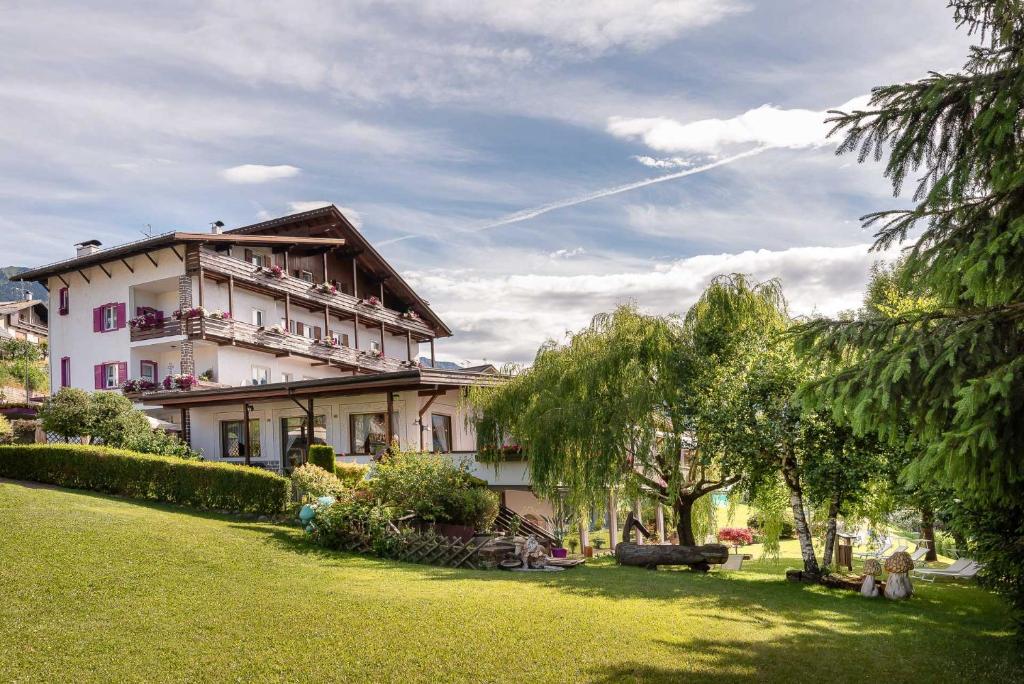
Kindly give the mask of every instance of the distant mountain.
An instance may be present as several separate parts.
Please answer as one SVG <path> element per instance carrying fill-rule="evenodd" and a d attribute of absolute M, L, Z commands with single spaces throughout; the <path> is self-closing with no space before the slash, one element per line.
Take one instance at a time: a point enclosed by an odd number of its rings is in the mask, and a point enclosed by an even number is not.
<path fill-rule="evenodd" d="M 35 299 L 39 299 L 45 302 L 48 300 L 48 293 L 45 287 L 39 283 L 29 282 L 11 282 L 10 278 L 29 269 L 17 266 L 0 267 L 0 301 L 6 301 L 19 300 L 24 298 L 23 290 L 29 290 Z"/>
<path fill-rule="evenodd" d="M 436 361 L 436 368 L 447 370 L 458 370 L 462 368 L 459 364 L 448 361 Z M 419 360 L 424 367 L 430 367 L 430 358 L 428 357 L 421 356 Z"/>

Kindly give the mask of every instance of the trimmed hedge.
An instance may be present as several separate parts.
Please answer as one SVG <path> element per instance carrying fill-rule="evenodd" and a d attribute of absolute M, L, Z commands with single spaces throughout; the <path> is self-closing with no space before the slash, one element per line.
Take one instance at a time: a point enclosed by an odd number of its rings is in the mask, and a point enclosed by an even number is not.
<path fill-rule="evenodd" d="M 336 458 L 333 446 L 318 444 L 309 446 L 308 458 L 308 462 L 312 464 L 320 467 L 329 473 L 335 473 L 335 467 Z"/>
<path fill-rule="evenodd" d="M 198 508 L 272 515 L 284 511 L 290 500 L 290 480 L 269 471 L 230 464 L 189 460 L 176 457 L 152 455 L 98 446 L 68 444 L 0 445 L 0 477 L 39 482 L 65 487 L 91 490 L 130 497 L 191 506 Z"/>

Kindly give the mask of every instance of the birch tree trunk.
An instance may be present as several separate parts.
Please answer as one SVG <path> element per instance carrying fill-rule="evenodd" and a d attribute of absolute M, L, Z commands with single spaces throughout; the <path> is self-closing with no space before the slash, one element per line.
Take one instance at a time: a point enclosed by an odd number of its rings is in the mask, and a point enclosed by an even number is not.
<path fill-rule="evenodd" d="M 790 491 L 790 502 L 794 517 L 795 528 L 798 536 L 804 568 L 805 575 L 818 577 L 821 573 L 814 550 L 809 526 L 806 518 L 799 474 L 788 458 L 784 463 L 782 469 L 783 478 Z"/>
<path fill-rule="evenodd" d="M 837 519 L 840 503 L 840 496 L 837 492 L 830 502 L 828 513 L 828 517 L 824 544 L 822 566 L 827 568 L 831 566 L 834 552 L 837 528 Z"/>

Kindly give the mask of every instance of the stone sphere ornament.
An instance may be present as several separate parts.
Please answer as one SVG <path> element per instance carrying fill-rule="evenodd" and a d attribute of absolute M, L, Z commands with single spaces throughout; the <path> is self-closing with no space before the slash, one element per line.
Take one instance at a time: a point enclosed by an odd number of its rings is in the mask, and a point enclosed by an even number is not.
<path fill-rule="evenodd" d="M 865 561 L 863 570 L 865 575 L 862 583 L 861 592 L 862 595 L 869 598 L 874 598 L 879 596 L 879 591 L 874 577 L 882 572 L 882 567 L 878 560 L 873 558 L 870 558 Z"/>
<path fill-rule="evenodd" d="M 885 562 L 885 570 L 890 574 L 887 579 L 884 593 L 887 598 L 895 600 L 907 599 L 913 594 L 913 587 L 908 573 L 915 568 L 913 561 L 907 552 L 898 552 L 891 555 Z"/>

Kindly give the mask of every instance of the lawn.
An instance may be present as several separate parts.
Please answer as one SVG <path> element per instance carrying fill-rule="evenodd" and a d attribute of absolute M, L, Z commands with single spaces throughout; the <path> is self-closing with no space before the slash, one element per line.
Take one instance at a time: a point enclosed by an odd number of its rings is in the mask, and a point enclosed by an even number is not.
<path fill-rule="evenodd" d="M 308 546 L 294 528 L 78 492 L 0 483 L 0 597 L 0 681 L 545 681 L 799 681 L 1014 681 L 1022 664 L 1015 652 L 1008 615 L 998 598 L 973 586 L 917 584 L 918 596 L 899 604 L 782 581 L 782 564 L 753 563 L 737 574 L 619 568 L 606 559 L 577 570 L 556 574 L 453 571 L 324 552 Z"/>

